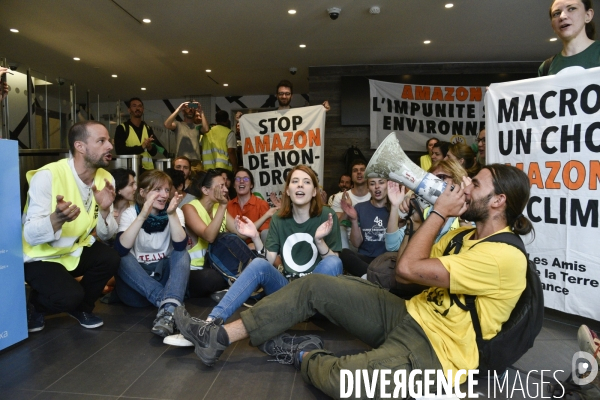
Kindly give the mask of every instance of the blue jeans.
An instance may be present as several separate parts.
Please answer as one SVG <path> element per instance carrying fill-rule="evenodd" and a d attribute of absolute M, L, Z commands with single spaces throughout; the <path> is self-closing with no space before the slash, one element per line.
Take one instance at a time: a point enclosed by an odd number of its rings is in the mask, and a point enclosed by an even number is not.
<path fill-rule="evenodd" d="M 179 305 L 183 303 L 184 296 L 188 282 L 190 270 L 190 257 L 188 251 L 173 251 L 169 257 L 152 264 L 139 263 L 135 257 L 130 253 L 122 257 L 117 273 L 115 289 L 120 300 L 128 306 L 139 307 L 144 307 L 150 304 L 159 307 L 163 304 L 169 302 Z M 153 276 L 149 276 L 153 272 L 159 272 Z"/>
<path fill-rule="evenodd" d="M 266 295 L 272 294 L 288 284 L 288 280 L 272 265 L 266 259 L 260 258 L 255 258 L 243 271 L 242 273 L 229 289 L 226 294 L 216 307 L 215 306 L 209 316 L 212 319 L 221 318 L 225 321 L 246 301 L 249 299 L 253 292 L 262 287 Z M 313 274 L 323 274 L 332 276 L 336 276 L 341 274 L 343 270 L 342 263 L 339 257 L 335 256 L 328 256 L 321 260 L 313 271 Z"/>

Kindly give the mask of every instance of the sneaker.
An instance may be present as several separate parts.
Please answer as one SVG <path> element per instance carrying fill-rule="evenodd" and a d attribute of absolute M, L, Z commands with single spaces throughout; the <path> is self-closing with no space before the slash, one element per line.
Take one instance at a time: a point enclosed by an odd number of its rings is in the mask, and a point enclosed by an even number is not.
<path fill-rule="evenodd" d="M 186 339 L 183 335 L 179 333 L 180 334 L 175 334 L 167 336 L 164 338 L 163 343 L 169 345 L 179 347 L 192 347 L 195 345 L 194 344 Z"/>
<path fill-rule="evenodd" d="M 37 332 L 43 330 L 45 326 L 44 315 L 36 311 L 34 306 L 30 302 L 27 305 L 27 318 L 28 332 L 32 333 Z"/>
<path fill-rule="evenodd" d="M 161 307 L 158 313 L 156 318 L 153 323 L 152 333 L 153 333 L 164 338 L 174 334 L 174 330 L 173 307 Z"/>
<path fill-rule="evenodd" d="M 78 321 L 80 325 L 86 328 L 90 329 L 99 327 L 103 325 L 103 320 L 99 317 L 90 312 L 72 311 L 74 312 L 68 312 L 67 314 Z"/>
<path fill-rule="evenodd" d="M 581 325 L 578 331 L 578 343 L 581 351 L 584 351 L 593 355 L 597 361 L 600 366 L 600 340 L 595 332 L 590 329 L 585 325 Z"/>
<path fill-rule="evenodd" d="M 179 306 L 175 310 L 174 314 L 175 322 L 182 335 L 195 346 L 195 353 L 206 366 L 213 366 L 229 344 L 229 340 L 226 330 L 219 324 L 223 321 L 220 319 L 208 322 L 190 316 L 183 306 Z"/>
<path fill-rule="evenodd" d="M 277 359 L 273 360 L 283 364 L 293 364 L 298 371 L 301 365 L 300 354 L 302 352 L 308 352 L 317 349 L 324 349 L 324 344 L 321 338 L 316 335 L 294 336 L 284 333 L 275 337 L 258 346 L 259 350 Z"/>

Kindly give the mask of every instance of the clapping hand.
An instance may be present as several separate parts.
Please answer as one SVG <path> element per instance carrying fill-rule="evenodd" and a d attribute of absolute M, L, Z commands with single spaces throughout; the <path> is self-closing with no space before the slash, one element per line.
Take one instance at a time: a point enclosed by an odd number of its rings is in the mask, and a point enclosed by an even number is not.
<path fill-rule="evenodd" d="M 55 210 L 56 215 L 58 219 L 61 223 L 69 222 L 73 221 L 77 218 L 81 211 L 79 207 L 69 202 L 64 201 L 64 197 L 61 195 L 57 195 L 56 198 L 57 202 Z"/>
<path fill-rule="evenodd" d="M 97 190 L 95 183 L 92 187 L 92 189 L 96 202 L 101 210 L 108 210 L 113 203 L 116 195 L 114 187 L 111 182 L 105 179 L 105 187 L 101 190 Z"/>
<path fill-rule="evenodd" d="M 249 218 L 244 216 L 240 218 L 239 214 L 235 219 L 234 223 L 237 231 L 242 235 L 250 238 L 255 239 L 259 234 L 253 222 Z"/>
<path fill-rule="evenodd" d="M 169 215 L 173 214 L 176 210 L 178 206 L 182 199 L 183 199 L 184 195 L 176 192 L 170 202 L 166 212 Z"/>
<path fill-rule="evenodd" d="M 333 218 L 331 213 L 328 214 L 328 219 L 320 225 L 317 229 L 315 233 L 315 240 L 321 240 L 325 237 L 330 233 L 331 233 L 333 226 Z"/>

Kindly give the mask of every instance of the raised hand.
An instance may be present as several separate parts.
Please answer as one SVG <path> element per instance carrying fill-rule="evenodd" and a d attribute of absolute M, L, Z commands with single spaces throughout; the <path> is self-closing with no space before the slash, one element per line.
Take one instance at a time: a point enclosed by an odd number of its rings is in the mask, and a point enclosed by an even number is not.
<path fill-rule="evenodd" d="M 228 203 L 229 199 L 228 191 L 225 189 L 224 191 L 221 185 L 217 185 L 213 190 L 213 192 L 214 196 L 218 203 L 222 205 L 226 205 Z"/>
<path fill-rule="evenodd" d="M 114 187 L 111 182 L 105 179 L 105 185 L 102 190 L 98 190 L 94 183 L 92 189 L 96 202 L 101 210 L 108 210 L 113 203 L 116 195 Z"/>
<path fill-rule="evenodd" d="M 278 210 L 281 206 L 281 202 L 280 200 L 275 193 L 276 192 L 271 192 L 269 196 L 269 197 L 271 201 L 275 206 Z"/>
<path fill-rule="evenodd" d="M 403 185 L 401 186 L 396 182 L 389 180 L 387 181 L 388 191 L 388 198 L 390 202 L 392 207 L 398 208 L 404 199 L 406 193 L 406 189 Z"/>
<path fill-rule="evenodd" d="M 343 211 L 351 220 L 355 220 L 358 218 L 357 213 L 353 205 L 348 193 L 344 190 L 340 203 L 340 205 Z"/>
<path fill-rule="evenodd" d="M 328 216 L 328 220 L 322 223 L 317 229 L 315 233 L 315 240 L 321 240 L 325 237 L 330 233 L 331 233 L 333 226 L 333 218 L 331 213 L 329 213 Z"/>
<path fill-rule="evenodd" d="M 152 210 L 153 204 L 156 198 L 158 197 L 159 193 L 156 191 L 150 191 L 146 196 L 146 198 L 143 207 L 138 216 L 144 219 L 147 219 Z"/>
<path fill-rule="evenodd" d="M 60 223 L 70 222 L 75 220 L 77 218 L 81 211 L 79 207 L 69 202 L 64 201 L 64 197 L 61 195 L 56 195 L 57 204 L 55 210 L 55 212 L 57 219 Z"/>
<path fill-rule="evenodd" d="M 183 194 L 175 193 L 175 194 L 171 200 L 168 207 L 166 211 L 168 215 L 174 214 L 179 204 L 183 198 Z"/>
<path fill-rule="evenodd" d="M 253 222 L 249 218 L 244 216 L 240 218 L 239 214 L 235 219 L 234 223 L 237 231 L 242 235 L 250 238 L 255 239 L 259 234 Z"/>

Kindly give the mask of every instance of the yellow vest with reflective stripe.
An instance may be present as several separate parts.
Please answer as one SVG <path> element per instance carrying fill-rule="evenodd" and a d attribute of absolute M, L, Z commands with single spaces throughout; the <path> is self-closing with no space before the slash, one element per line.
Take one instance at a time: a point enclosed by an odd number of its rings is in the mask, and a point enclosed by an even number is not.
<path fill-rule="evenodd" d="M 128 124 L 129 126 L 129 133 L 127 139 L 125 143 L 127 147 L 141 146 L 143 141 L 144 141 L 149 137 L 148 134 L 147 128 L 145 123 L 143 123 L 142 137 L 141 142 L 132 126 Z M 142 154 L 142 168 L 146 170 L 153 170 L 154 166 L 151 155 L 145 150 Z M 121 124 L 126 131 L 127 128 L 127 124 Z"/>
<path fill-rule="evenodd" d="M 70 272 L 78 266 L 83 247 L 89 247 L 92 243 L 92 238 L 90 234 L 96 225 L 98 217 L 98 206 L 92 193 L 91 198 L 91 204 L 88 212 L 85 207 L 72 170 L 66 158 L 59 161 L 48 164 L 40 169 L 27 172 L 26 177 L 29 184 L 34 174 L 41 170 L 49 170 L 52 174 L 52 198 L 51 209 L 53 213 L 56 208 L 56 195 L 63 195 L 64 201 L 71 202 L 82 210 L 74 221 L 63 223 L 60 239 L 55 241 L 34 246 L 29 245 L 22 235 L 23 250 L 27 257 L 60 263 Z M 97 169 L 94 182 L 98 190 L 102 190 L 105 185 L 105 179 L 112 183 L 112 175 L 103 169 Z M 25 206 L 24 213 L 27 212 L 29 199 Z"/>
<path fill-rule="evenodd" d="M 210 131 L 203 135 L 201 144 L 202 146 L 202 161 L 204 170 L 215 168 L 224 168 L 230 170 L 234 169 L 229 160 L 229 157 L 227 143 L 227 137 L 232 130 L 222 125 L 216 125 L 210 129 Z"/>
<path fill-rule="evenodd" d="M 193 232 L 189 232 L 193 244 L 197 239 L 197 243 L 190 249 L 188 251 L 190 255 L 192 267 L 203 267 L 206 253 L 208 249 L 209 243 L 201 237 L 196 237 Z M 211 223 L 212 219 L 204 207 L 197 198 L 189 203 L 193 206 L 201 219 L 207 226 Z M 226 232 L 226 220 L 227 214 L 225 214 L 220 228 L 219 232 Z M 217 211 L 219 204 L 217 203 L 213 205 L 213 216 Z"/>

